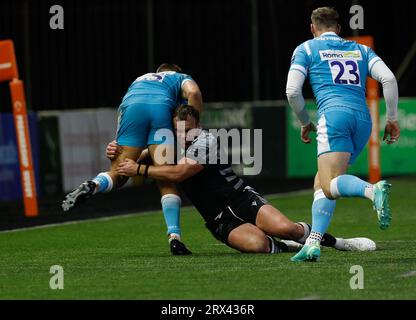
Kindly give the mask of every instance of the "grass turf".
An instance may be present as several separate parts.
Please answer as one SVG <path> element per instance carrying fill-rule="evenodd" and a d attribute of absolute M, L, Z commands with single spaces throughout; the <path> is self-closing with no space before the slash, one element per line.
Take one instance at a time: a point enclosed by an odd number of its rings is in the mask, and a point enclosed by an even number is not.
<path fill-rule="evenodd" d="M 8 233 L 0 233 L 0 299 L 303 299 L 416 299 L 416 238 L 415 233 L 416 181 L 411 179 L 397 179 L 393 181 L 391 201 L 394 216 L 392 226 L 386 231 L 378 230 L 376 216 L 367 200 L 359 199 L 345 199 L 338 201 L 330 231 L 337 236 L 347 237 L 366 236 L 376 241 L 378 248 L 375 252 L 342 252 L 329 248 L 324 248 L 320 261 L 316 263 L 294 263 L 289 260 L 292 254 L 269 255 L 265 254 L 242 254 L 229 248 L 215 240 L 205 228 L 201 216 L 191 207 L 182 210 L 182 229 L 184 241 L 193 252 L 192 256 L 172 256 L 169 251 L 162 214 L 143 214 L 135 216 L 95 221 Z M 269 201 L 295 221 L 310 221 L 311 193 L 292 196 L 268 197 Z M 49 286 L 51 265 L 61 265 L 64 269 L 64 290 L 51 290 Z M 361 265 L 364 270 L 364 290 L 352 290 L 349 284 L 352 276 L 349 272 L 352 265 Z"/>

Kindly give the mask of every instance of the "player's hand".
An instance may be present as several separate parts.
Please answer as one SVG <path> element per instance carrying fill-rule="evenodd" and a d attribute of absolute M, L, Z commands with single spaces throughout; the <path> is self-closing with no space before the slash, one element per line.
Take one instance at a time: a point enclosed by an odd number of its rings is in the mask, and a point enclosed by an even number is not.
<path fill-rule="evenodd" d="M 126 176 L 130 177 L 135 176 L 137 175 L 138 163 L 130 159 L 125 159 L 124 161 L 119 164 L 116 170 L 117 174 Z"/>
<path fill-rule="evenodd" d="M 399 140 L 400 134 L 400 129 L 398 121 L 390 121 L 388 120 L 386 124 L 384 132 L 383 141 L 386 141 L 387 143 L 388 144 L 392 144 Z"/>
<path fill-rule="evenodd" d="M 119 146 L 115 140 L 113 140 L 107 145 L 106 150 L 106 155 L 108 159 L 113 160 L 117 158 L 117 157 L 121 152 L 122 151 L 120 146 Z"/>
<path fill-rule="evenodd" d="M 316 132 L 316 128 L 314 124 L 311 121 L 309 124 L 305 126 L 301 126 L 301 138 L 302 142 L 306 143 L 307 144 L 311 143 L 311 138 L 310 140 L 309 134 L 312 132 Z"/>

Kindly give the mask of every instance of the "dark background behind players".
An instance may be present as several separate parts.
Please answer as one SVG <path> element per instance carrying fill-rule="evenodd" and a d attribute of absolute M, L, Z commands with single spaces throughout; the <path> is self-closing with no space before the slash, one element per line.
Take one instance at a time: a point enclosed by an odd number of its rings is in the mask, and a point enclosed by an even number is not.
<path fill-rule="evenodd" d="M 186 72 L 193 75 L 203 89 L 205 101 L 239 101 L 284 99 L 286 75 L 292 53 L 297 44 L 309 38 L 310 13 L 314 8 L 325 5 L 335 6 L 341 14 L 342 36 L 350 36 L 354 33 L 349 27 L 349 10 L 352 4 L 361 4 L 364 9 L 364 30 L 359 30 L 359 34 L 374 34 L 376 49 L 395 73 L 415 40 L 416 28 L 413 17 L 416 10 L 416 2 L 402 0 L 387 4 L 381 4 L 375 1 L 334 1 L 218 0 L 203 1 L 183 0 L 148 0 L 54 1 L 2 0 L 0 6 L 0 39 L 14 38 L 21 76 L 26 85 L 28 104 L 33 110 L 110 107 L 118 105 L 126 87 L 136 76 L 153 70 L 160 62 L 173 61 L 182 66 Z M 399 81 L 400 96 L 415 96 L 416 59 L 413 60 Z M 54 3 L 64 7 L 64 30 L 53 30 L 48 26 L 51 15 L 48 10 Z M 9 99 L 6 85 L 2 84 L 0 89 L 0 111 L 8 111 Z M 313 97 L 308 87 L 306 97 Z"/>

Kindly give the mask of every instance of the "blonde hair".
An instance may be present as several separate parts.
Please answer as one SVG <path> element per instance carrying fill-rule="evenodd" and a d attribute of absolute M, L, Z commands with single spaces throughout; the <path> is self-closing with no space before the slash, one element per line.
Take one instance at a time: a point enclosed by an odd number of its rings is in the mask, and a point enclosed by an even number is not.
<path fill-rule="evenodd" d="M 182 70 L 178 65 L 174 64 L 167 63 L 163 63 L 157 68 L 156 72 L 169 71 L 173 71 L 181 73 L 182 71 Z"/>
<path fill-rule="evenodd" d="M 311 19 L 312 23 L 318 27 L 331 28 L 335 28 L 338 26 L 339 22 L 339 15 L 338 13 L 334 8 L 330 7 L 321 7 L 316 9 L 312 11 Z"/>

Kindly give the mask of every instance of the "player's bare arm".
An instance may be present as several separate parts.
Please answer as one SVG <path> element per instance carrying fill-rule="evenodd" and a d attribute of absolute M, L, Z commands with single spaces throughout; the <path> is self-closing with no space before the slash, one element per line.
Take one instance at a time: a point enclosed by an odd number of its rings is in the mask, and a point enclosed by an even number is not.
<path fill-rule="evenodd" d="M 184 82 L 182 86 L 182 96 L 183 98 L 188 100 L 188 104 L 193 106 L 194 107 L 200 112 L 202 112 L 203 108 L 202 94 L 196 82 L 192 80 L 191 80 Z"/>
<path fill-rule="evenodd" d="M 128 159 L 118 165 L 117 172 L 121 175 L 130 176 L 128 177 L 139 175 L 144 176 L 158 180 L 170 182 L 179 183 L 195 175 L 204 169 L 204 167 L 193 160 L 188 158 L 184 158 L 176 165 L 166 165 L 160 166 L 146 165 L 142 165 L 132 160 Z"/>

